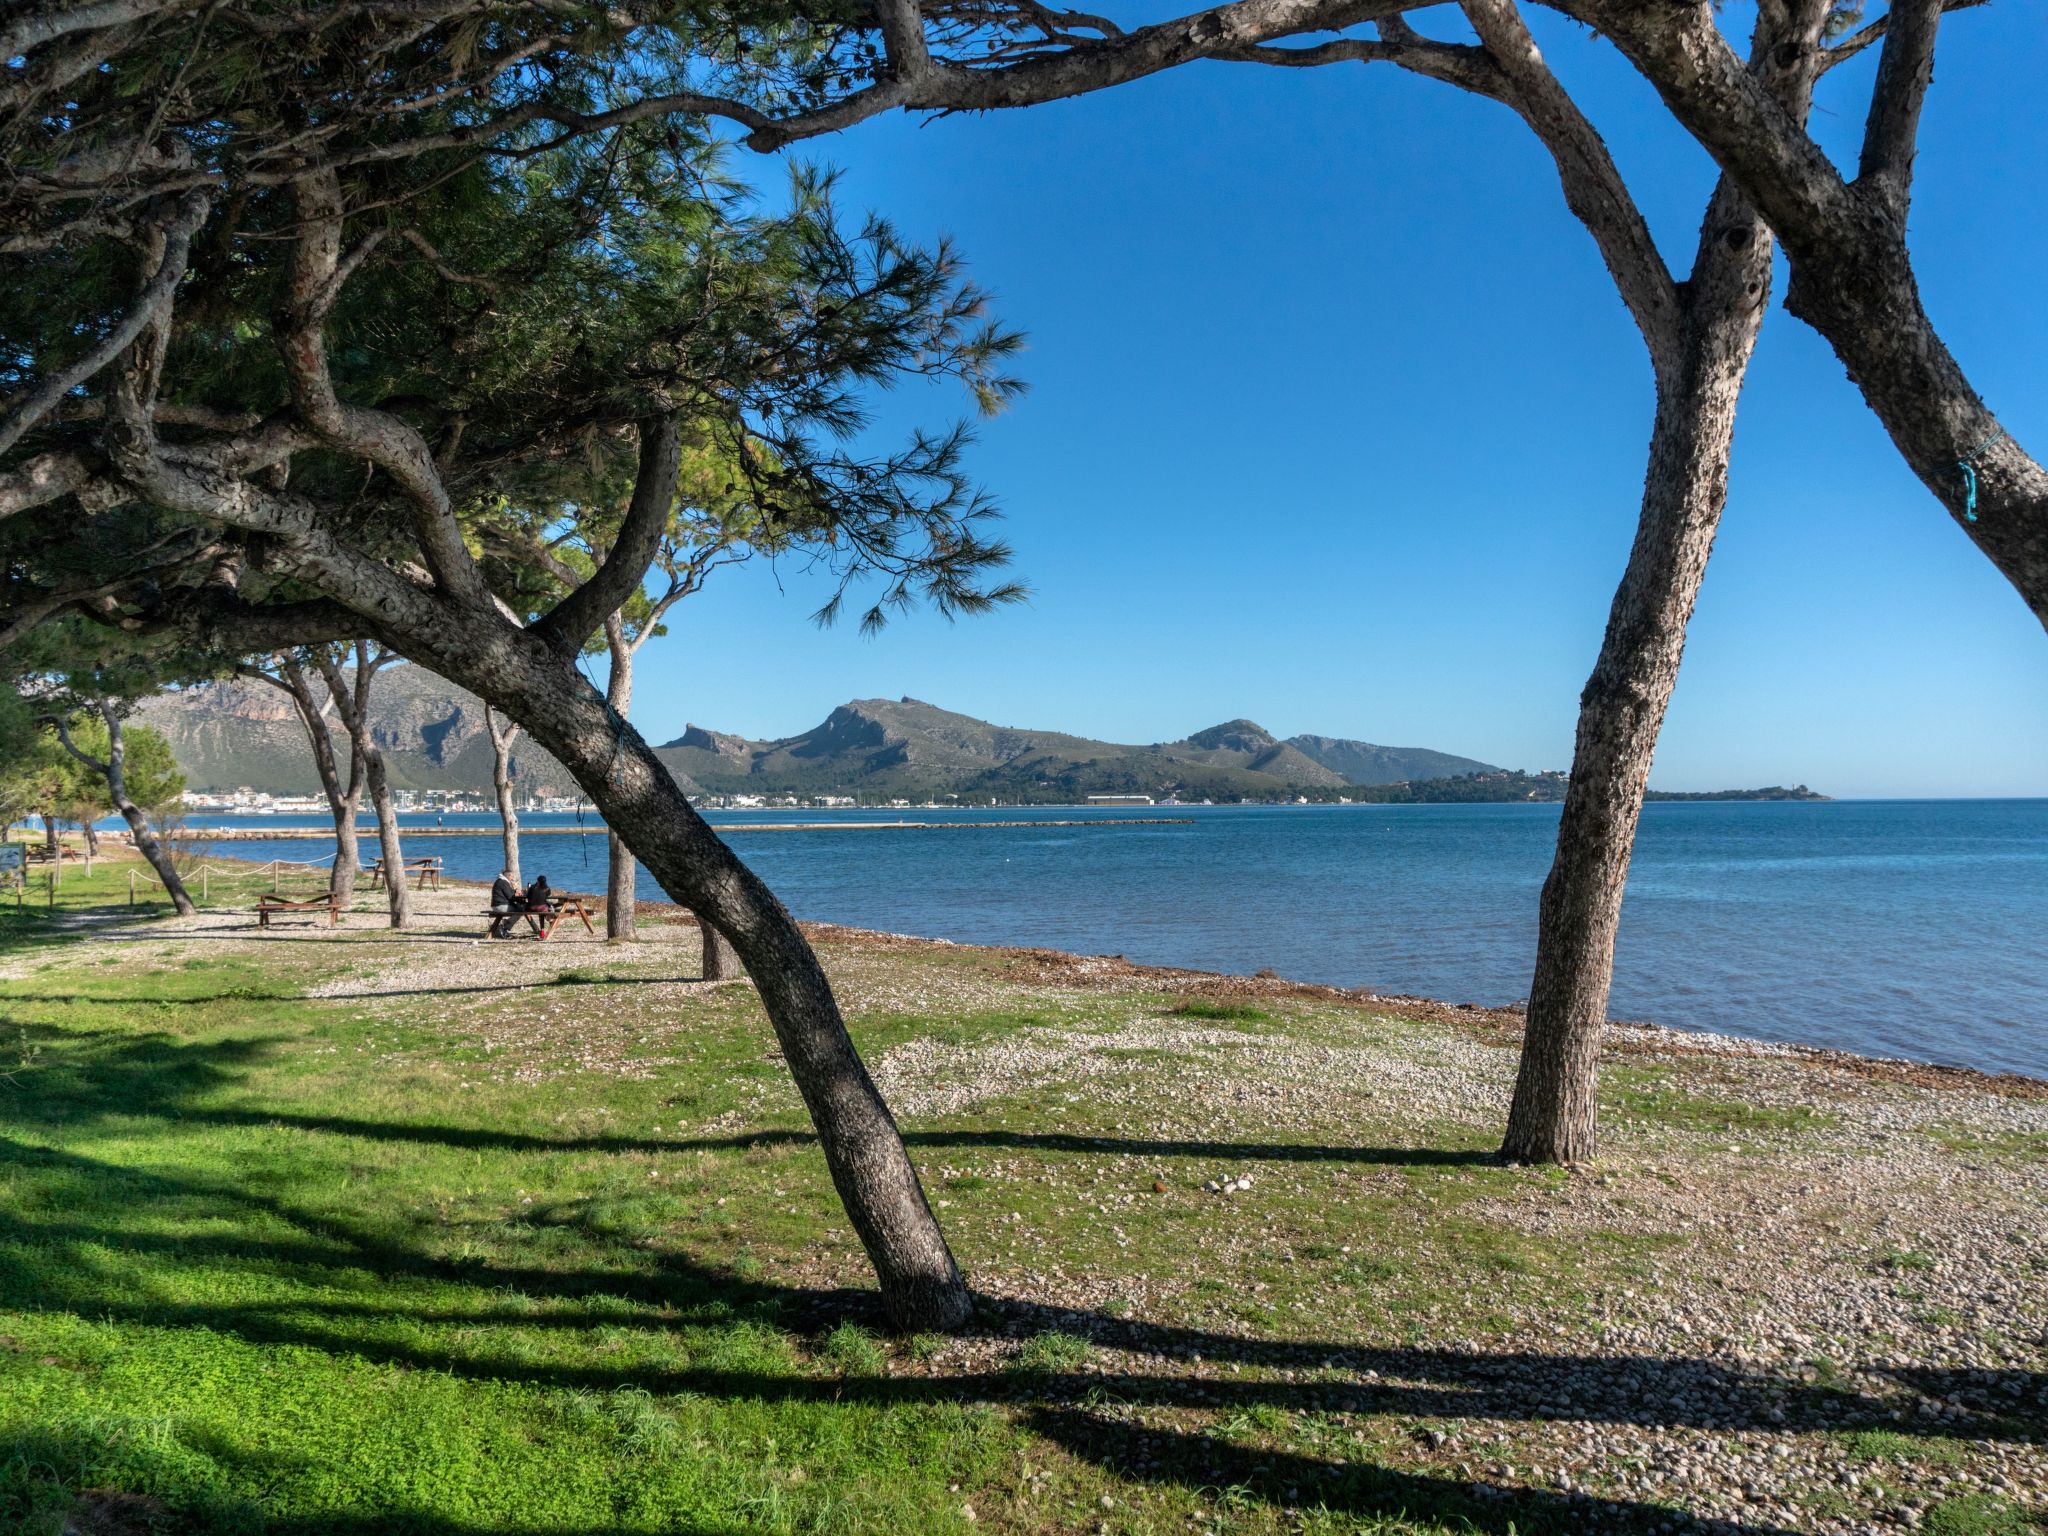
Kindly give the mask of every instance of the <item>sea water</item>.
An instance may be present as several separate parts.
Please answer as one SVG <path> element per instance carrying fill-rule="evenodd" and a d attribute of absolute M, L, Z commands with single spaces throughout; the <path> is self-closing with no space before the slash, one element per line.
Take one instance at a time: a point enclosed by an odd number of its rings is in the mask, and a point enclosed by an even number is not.
<path fill-rule="evenodd" d="M 743 811 L 711 814 L 713 823 L 919 821 L 1005 823 L 932 829 L 731 831 L 732 846 L 799 917 L 974 943 L 1041 946 L 1241 974 L 1268 967 L 1289 978 L 1495 1005 L 1525 997 L 1534 956 L 1537 898 L 1557 834 L 1556 805 L 1163 807 L 1156 810 Z M 2048 801 L 2010 801 L 1653 804 L 1645 808 L 1624 904 L 1611 1002 L 1615 1017 L 2048 1077 Z M 594 816 L 585 835 L 531 837 L 522 863 L 560 889 L 602 891 L 605 840 Z M 475 835 L 416 840 L 409 852 L 442 854 L 452 876 L 488 880 L 500 862 L 495 817 L 446 817 Z M 222 844 L 219 851 L 250 859 L 321 857 L 333 845 L 280 840 Z M 1150 817 L 1184 817 L 1184 825 L 1015 826 L 1052 819 L 1129 823 Z M 249 818 L 236 826 L 315 825 L 310 819 Z M 574 827 L 576 818 L 533 816 L 529 827 Z M 641 896 L 663 895 L 643 869 Z"/>

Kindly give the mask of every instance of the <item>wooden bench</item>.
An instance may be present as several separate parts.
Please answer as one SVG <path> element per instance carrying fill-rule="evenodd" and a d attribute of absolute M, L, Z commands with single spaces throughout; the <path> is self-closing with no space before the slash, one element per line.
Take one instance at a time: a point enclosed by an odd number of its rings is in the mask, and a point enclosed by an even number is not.
<path fill-rule="evenodd" d="M 492 929 L 502 917 L 523 918 L 538 941 L 546 942 L 565 917 L 573 915 L 581 920 L 585 928 L 594 935 L 594 928 L 591 922 L 592 908 L 589 900 L 580 895 L 557 896 L 546 909 L 541 911 L 518 910 L 508 914 L 488 911 L 483 914 L 487 920 L 486 937 L 490 936 Z"/>
<path fill-rule="evenodd" d="M 443 871 L 443 859 L 437 855 L 404 859 L 402 878 L 412 879 L 415 889 L 440 889 L 440 882 Z M 370 888 L 379 888 L 386 879 L 385 860 L 377 859 L 369 866 Z"/>
<path fill-rule="evenodd" d="M 324 909 L 329 913 L 330 926 L 338 926 L 340 903 L 331 891 L 312 898 L 292 898 L 272 893 L 259 893 L 257 910 L 260 928 L 268 928 L 272 915 Z"/>

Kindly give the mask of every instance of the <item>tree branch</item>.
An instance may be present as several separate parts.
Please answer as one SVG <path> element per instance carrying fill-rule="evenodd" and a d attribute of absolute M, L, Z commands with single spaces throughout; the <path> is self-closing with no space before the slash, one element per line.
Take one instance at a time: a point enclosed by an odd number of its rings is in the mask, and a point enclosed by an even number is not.
<path fill-rule="evenodd" d="M 1037 54 L 993 66 L 931 61 L 928 71 L 914 77 L 893 72 L 840 101 L 755 126 L 746 141 L 756 150 L 773 151 L 801 139 L 836 131 L 890 109 L 950 112 L 1022 107 L 1088 93 L 1166 70 L 1180 64 L 1307 33 L 1333 32 L 1439 2 L 1435 0 L 1231 0 L 1223 4 L 1053 53 Z M 718 116 L 733 116 L 714 105 L 705 109 Z"/>
<path fill-rule="evenodd" d="M 603 622 L 627 600 L 644 579 L 671 521 L 680 462 L 681 430 L 677 417 L 667 415 L 641 423 L 638 470 L 632 500 L 607 558 L 587 581 L 576 587 L 534 625 L 533 630 L 557 650 L 574 654 Z"/>
<path fill-rule="evenodd" d="M 110 765 L 95 758 L 85 752 L 75 744 L 70 735 L 67 722 L 62 716 L 52 715 L 47 718 L 65 749 L 72 757 L 103 777 L 109 777 L 111 770 Z"/>
<path fill-rule="evenodd" d="M 195 191 L 182 198 L 173 217 L 162 227 L 163 249 L 158 266 L 139 291 L 127 314 L 79 359 L 35 388 L 0 424 L 0 453 L 6 452 L 69 394 L 123 353 L 168 306 L 189 262 L 191 239 L 203 222 L 211 205 L 208 197 Z"/>
<path fill-rule="evenodd" d="M 1676 285 L 1643 216 L 1598 131 L 1549 68 L 1512 0 L 1460 0 L 1461 8 L 1510 87 L 1498 97 L 1521 116 L 1553 156 L 1567 205 L 1593 238 L 1621 296 L 1644 339 L 1661 382 L 1676 364 L 1683 324 Z"/>
<path fill-rule="evenodd" d="M 279 326 L 279 345 L 295 405 L 308 426 L 329 446 L 365 458 L 391 476 L 408 498 L 421 551 L 438 587 L 473 607 L 486 608 L 490 602 L 481 573 L 463 541 L 451 499 L 426 442 L 412 427 L 390 413 L 343 403 L 334 389 L 323 327 L 342 285 L 373 242 L 366 241 L 345 258 L 341 250 L 344 209 L 338 177 L 330 170 L 304 175 L 293 184 L 301 223 Z"/>
<path fill-rule="evenodd" d="M 80 490 L 93 480 L 93 472 L 85 461 L 74 453 L 58 451 L 34 456 L 11 471 L 0 475 L 0 520 Z"/>
<path fill-rule="evenodd" d="M 1919 122 L 1927 90 L 1932 82 L 1936 36 L 1944 7 L 1941 0 L 1893 0 L 1866 123 L 1856 186 L 1877 198 L 1903 223 L 1908 206 Z"/>

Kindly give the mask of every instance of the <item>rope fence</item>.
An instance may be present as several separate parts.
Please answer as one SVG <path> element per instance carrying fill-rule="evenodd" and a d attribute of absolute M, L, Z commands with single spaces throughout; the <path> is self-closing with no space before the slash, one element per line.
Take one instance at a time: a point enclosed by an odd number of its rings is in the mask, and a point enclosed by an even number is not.
<path fill-rule="evenodd" d="M 226 877 L 258 875 L 268 871 L 273 891 L 279 890 L 286 871 L 310 873 L 320 872 L 338 855 L 330 854 L 320 858 L 299 860 L 274 858 L 260 863 L 242 862 L 227 864 L 206 860 L 179 868 L 180 878 L 188 882 L 198 879 L 200 900 L 203 905 L 210 897 L 210 876 L 216 872 Z M 25 864 L 6 871 L 6 885 L 0 885 L 1 892 L 10 884 L 15 892 L 17 910 L 24 908 L 29 884 L 29 870 Z M 138 896 L 138 882 L 154 882 L 164 890 L 161 878 L 153 867 L 138 868 L 128 864 L 129 906 L 135 906 Z M 54 908 L 56 893 L 62 888 L 63 880 L 59 861 L 51 861 L 46 871 L 46 906 Z M 91 879 L 94 873 L 91 859 L 86 859 L 76 877 Z"/>

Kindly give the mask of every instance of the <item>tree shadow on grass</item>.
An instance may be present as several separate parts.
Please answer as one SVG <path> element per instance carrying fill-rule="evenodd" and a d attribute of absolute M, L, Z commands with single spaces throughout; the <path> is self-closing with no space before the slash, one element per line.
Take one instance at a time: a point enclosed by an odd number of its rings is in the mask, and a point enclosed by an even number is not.
<path fill-rule="evenodd" d="M 1672 1518 L 1662 1506 L 1515 1487 L 1418 1470 L 1250 1449 L 1201 1428 L 1133 1421 L 1127 1412 L 1216 1415 L 1247 1410 L 1509 1423 L 1548 1420 L 1735 1431 L 1894 1429 L 1903 1399 L 1776 1376 L 1709 1359 L 1481 1352 L 1258 1338 L 984 1297 L 973 1330 L 989 1341 L 1068 1332 L 1104 1350 L 1102 1370 L 1028 1374 L 999 1366 L 943 1375 L 868 1377 L 732 1370 L 694 1363 L 609 1363 L 595 1350 L 552 1362 L 477 1330 L 661 1330 L 749 1317 L 820 1335 L 839 1320 L 880 1321 L 872 1293 L 772 1284 L 693 1259 L 683 1248 L 629 1248 L 583 1205 L 543 1208 L 530 1215 L 538 1263 L 439 1256 L 399 1231 L 296 1205 L 263 1185 L 261 1173 L 205 1177 L 127 1166 L 0 1136 L 0 1166 L 13 1202 L 0 1216 L 0 1306 L 155 1328 L 202 1328 L 264 1346 L 288 1346 L 463 1379 L 585 1391 L 630 1389 L 722 1399 L 888 1404 L 998 1403 L 1075 1456 L 1128 1479 L 1223 1490 L 1261 1504 L 1325 1508 L 1362 1519 L 1424 1514 L 1492 1533 L 1599 1528 L 1649 1534 Z M 434 1146 L 545 1152 L 663 1152 L 809 1143 L 809 1132 L 775 1131 L 715 1140 L 547 1137 L 211 1106 L 274 1041 L 258 1037 L 208 1042 L 37 1027 L 35 1038 L 71 1046 L 0 1096 L 0 1112 L 17 1122 L 75 1123 L 91 1115 L 149 1115 L 204 1124 L 274 1126 Z M 2039 1442 L 2048 1423 L 2048 1377 L 2029 1371 L 1994 1376 L 1881 1364 L 1908 1392 L 1960 1397 L 1960 1414 L 1941 1422 L 1905 1421 L 1919 1434 Z M 914 1146 L 969 1145 L 1084 1153 L 1482 1163 L 1485 1154 L 1427 1149 L 1356 1149 L 1172 1142 L 1009 1132 L 914 1132 Z M 173 1268 L 214 1270 L 214 1295 L 284 1281 L 301 1299 L 188 1303 L 166 1298 L 162 1278 Z M 616 1251 L 618 1265 L 547 1265 L 545 1239 L 570 1227 L 578 1250 Z M 475 1308 L 422 1294 L 433 1284 L 474 1291 Z M 475 1529 L 421 1513 L 412 1529 L 452 1533 Z M 1767 1536 L 1776 1526 L 1722 1522 L 1704 1530 Z"/>
<path fill-rule="evenodd" d="M 0 1242 L 36 1254 L 69 1254 L 10 1272 L 0 1303 L 157 1325 L 229 1331 L 257 1343 L 305 1346 L 488 1380 L 514 1380 L 577 1390 L 636 1388 L 723 1396 L 1069 1401 L 1106 1392 L 1117 1400 L 1156 1407 L 1260 1407 L 1466 1420 L 1556 1420 L 1719 1430 L 1895 1428 L 1897 1400 L 1880 1400 L 1845 1386 L 1809 1383 L 1706 1358 L 1384 1347 L 1339 1341 L 1267 1339 L 982 1296 L 970 1333 L 991 1340 L 1066 1333 L 1155 1363 L 1189 1362 L 1186 1369 L 1107 1369 L 1030 1375 L 1003 1369 L 945 1376 L 842 1380 L 759 1376 L 668 1366 L 539 1364 L 517 1358 L 455 1353 L 418 1344 L 411 1326 L 499 1324 L 541 1330 L 635 1326 L 663 1330 L 702 1309 L 714 1320 L 745 1313 L 817 1334 L 850 1317 L 879 1323 L 875 1297 L 865 1290 L 798 1287 L 738 1276 L 674 1248 L 659 1254 L 656 1267 L 567 1269 L 442 1257 L 345 1219 L 224 1182 L 108 1164 L 0 1138 L 0 1166 L 14 1175 L 43 1174 L 46 1194 L 59 1210 L 113 1208 L 135 1214 L 134 1226 L 0 1212 Z M 124 1300 L 97 1252 L 283 1276 L 298 1272 L 343 1272 L 379 1284 L 425 1280 L 475 1289 L 480 1306 L 422 1309 L 399 1292 L 365 1301 L 193 1304 Z M 2048 1375 L 1877 1366 L 1913 1390 L 1962 1398 L 1962 1418 L 1918 1431 L 1960 1438 L 2048 1440 Z M 542 1213 L 533 1226 L 579 1226 L 591 1242 L 606 1241 L 602 1226 L 578 1211 Z M 390 1317 L 408 1336 L 381 1342 L 340 1326 L 345 1320 Z M 1217 1366 L 1314 1375 L 1314 1380 L 1210 1374 Z M 151 1229 L 165 1215 L 203 1224 L 195 1233 Z M 296 1273 L 331 1290 L 331 1273 Z"/>
<path fill-rule="evenodd" d="M 238 1086 L 244 1071 L 289 1040 L 283 1035 L 243 1036 L 225 1040 L 187 1041 L 166 1033 L 39 1024 L 16 1025 L 2 1019 L 26 1047 L 48 1053 L 0 1085 L 0 1115 L 17 1124 L 84 1124 L 97 1115 L 155 1116 L 188 1124 L 285 1128 L 368 1140 L 477 1151 L 664 1155 L 814 1145 L 817 1137 L 810 1129 L 770 1128 L 718 1137 L 559 1136 L 437 1123 L 395 1121 L 208 1103 Z M 970 1148 L 1221 1161 L 1326 1162 L 1403 1166 L 1480 1166 L 1498 1161 L 1490 1151 L 1434 1147 L 1389 1147 L 1117 1137 L 962 1128 L 909 1131 L 903 1137 L 910 1148 Z M 296 996 L 237 993 L 235 1001 L 296 1003 Z M 142 1001 L 171 1005 L 221 1000 L 210 997 Z M 65 1004 L 111 1000 L 52 997 L 40 1000 Z M 30 998 L 0 995 L 0 1006 Z"/>
<path fill-rule="evenodd" d="M 1250 1448 L 1184 1417 L 1267 1408 L 1305 1414 L 1515 1423 L 1551 1419 L 1664 1428 L 1822 1430 L 1895 1427 L 1897 1401 L 1698 1359 L 1363 1346 L 1341 1341 L 1254 1338 L 983 1297 L 972 1332 L 1001 1341 L 1052 1331 L 1088 1338 L 1100 1351 L 1101 1369 L 1030 1374 L 999 1365 L 943 1375 L 862 1377 L 723 1369 L 712 1363 L 608 1363 L 595 1351 L 539 1361 L 502 1331 L 711 1328 L 747 1316 L 818 1335 L 845 1318 L 879 1321 L 872 1294 L 746 1279 L 673 1248 L 653 1256 L 636 1247 L 619 1267 L 516 1264 L 438 1256 L 395 1234 L 291 1203 L 245 1179 L 178 1175 L 0 1138 L 0 1171 L 23 1197 L 0 1217 L 0 1306 L 154 1328 L 198 1328 L 248 1341 L 482 1382 L 512 1382 L 559 1390 L 688 1393 L 716 1400 L 897 1405 L 943 1402 L 997 1404 L 1076 1457 L 1126 1479 L 1222 1492 L 1227 1500 L 1329 1511 L 1361 1519 L 1428 1518 L 1488 1533 L 1602 1529 L 1650 1536 L 1673 1517 L 1663 1505 L 1491 1483 L 1446 1472 Z M 2048 1376 L 2015 1372 L 1998 1379 L 1900 1366 L 1892 1372 L 1907 1387 L 1962 1396 L 1962 1416 L 1920 1432 L 1975 1439 L 2040 1440 Z M 231 1294 L 259 1280 L 287 1284 L 300 1295 L 271 1303 L 166 1300 L 151 1269 L 214 1270 L 212 1292 Z M 266 1529 L 412 1529 L 450 1534 L 483 1530 L 421 1511 L 378 1522 L 273 1520 Z M 587 1243 L 607 1241 L 601 1222 L 571 1208 L 538 1214 L 534 1226 L 577 1225 Z M 1689 1526 L 1725 1536 L 1777 1536 L 1773 1523 L 1718 1521 Z M 469 1289 L 474 1307 L 422 1295 L 423 1281 Z M 1134 1415 L 1182 1414 L 1166 1426 Z"/>

